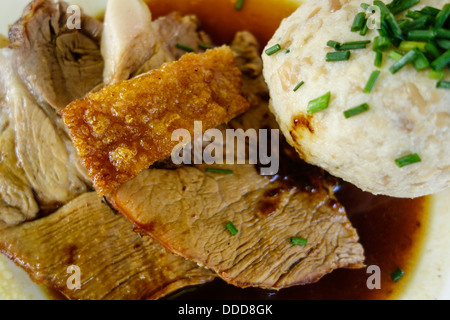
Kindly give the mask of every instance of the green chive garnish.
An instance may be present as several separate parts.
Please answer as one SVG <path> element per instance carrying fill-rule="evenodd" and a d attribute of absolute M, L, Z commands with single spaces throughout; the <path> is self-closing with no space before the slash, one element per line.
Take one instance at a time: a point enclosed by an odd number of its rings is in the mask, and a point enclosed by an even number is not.
<path fill-rule="evenodd" d="M 346 119 L 359 115 L 370 110 L 370 106 L 366 103 L 359 106 L 348 110 L 344 112 L 344 115 Z"/>
<path fill-rule="evenodd" d="M 417 71 L 419 71 L 429 68 L 430 64 L 427 58 L 419 49 L 415 48 L 414 50 L 416 53 L 417 57 L 413 63 Z"/>
<path fill-rule="evenodd" d="M 301 81 L 294 89 L 293 91 L 295 92 L 298 91 L 298 90 L 302 85 L 303 87 L 304 81 Z"/>
<path fill-rule="evenodd" d="M 383 59 L 383 53 L 379 51 L 377 51 L 376 54 L 375 63 L 374 63 L 376 67 L 380 68 L 382 67 Z"/>
<path fill-rule="evenodd" d="M 352 25 L 351 30 L 353 32 L 361 31 L 363 29 L 364 25 L 366 22 L 366 14 L 363 12 L 361 12 L 357 14 Z"/>
<path fill-rule="evenodd" d="M 208 168 L 207 167 L 206 172 L 215 173 L 228 174 L 232 174 L 235 172 L 231 170 L 217 169 L 212 168 Z"/>
<path fill-rule="evenodd" d="M 212 49 L 213 47 L 209 45 L 203 44 L 199 44 L 198 46 L 203 49 Z"/>
<path fill-rule="evenodd" d="M 381 72 L 379 71 L 373 71 L 363 91 L 365 93 L 370 93 L 372 90 Z"/>
<path fill-rule="evenodd" d="M 275 45 L 267 49 L 265 52 L 268 56 L 270 56 L 280 51 L 281 50 L 281 46 L 278 44 Z"/>
<path fill-rule="evenodd" d="M 328 40 L 327 46 L 331 47 L 337 50 L 341 45 L 340 43 L 332 40 L 330 40 L 329 42 Z"/>
<path fill-rule="evenodd" d="M 445 72 L 442 70 L 440 71 L 436 71 L 432 69 L 430 69 L 429 72 L 429 78 L 432 79 L 443 80 L 445 76 Z"/>
<path fill-rule="evenodd" d="M 433 61 L 431 65 L 434 70 L 439 71 L 443 70 L 446 65 L 450 64 L 450 50 L 449 50 L 443 54 L 438 58 L 434 61 Z"/>
<path fill-rule="evenodd" d="M 429 42 L 425 44 L 425 49 L 426 53 L 427 53 L 435 59 L 439 58 L 441 54 L 439 50 L 432 42 Z"/>
<path fill-rule="evenodd" d="M 404 271 L 403 271 L 399 268 L 395 270 L 391 275 L 392 280 L 395 282 L 397 282 L 403 278 L 405 274 Z"/>
<path fill-rule="evenodd" d="M 373 44 L 373 50 L 376 51 L 387 51 L 391 46 L 391 42 L 389 38 L 387 37 L 381 36 L 379 36 L 375 38 Z"/>
<path fill-rule="evenodd" d="M 366 41 L 361 41 L 347 42 L 341 45 L 334 49 L 341 51 L 352 50 L 361 49 L 365 49 L 367 46 L 371 41 L 369 40 L 364 40 Z"/>
<path fill-rule="evenodd" d="M 444 49 L 445 50 L 450 50 L 450 40 L 437 40 L 436 42 L 438 46 Z"/>
<path fill-rule="evenodd" d="M 403 55 L 402 54 L 394 50 L 389 52 L 389 57 L 394 60 L 396 61 L 400 61 L 403 57 Z"/>
<path fill-rule="evenodd" d="M 402 167 L 408 166 L 413 164 L 418 163 L 422 161 L 421 157 L 417 154 L 412 154 L 395 160 L 395 162 L 399 168 L 404 168 Z"/>
<path fill-rule="evenodd" d="M 409 40 L 428 41 L 433 40 L 436 36 L 437 35 L 435 30 L 413 30 L 408 33 L 408 35 L 407 39 Z"/>
<path fill-rule="evenodd" d="M 417 57 L 416 51 L 412 50 L 411 50 L 390 68 L 391 73 L 395 74 L 396 73 L 405 66 L 409 63 L 414 62 L 414 61 Z"/>
<path fill-rule="evenodd" d="M 441 29 L 437 29 L 436 32 L 438 38 L 450 39 L 450 30 L 446 29 L 445 29 L 439 28 Z"/>
<path fill-rule="evenodd" d="M 244 2 L 244 0 L 238 0 L 235 7 L 236 10 L 239 11 L 242 9 Z"/>
<path fill-rule="evenodd" d="M 308 244 L 308 240 L 303 238 L 295 237 L 291 237 L 290 242 L 292 245 L 305 246 Z"/>
<path fill-rule="evenodd" d="M 437 83 L 437 88 L 448 89 L 450 89 L 450 82 L 441 80 Z"/>
<path fill-rule="evenodd" d="M 422 51 L 426 51 L 426 47 L 427 43 L 426 42 L 408 41 L 403 41 L 400 43 L 399 50 L 407 52 L 416 48 Z"/>
<path fill-rule="evenodd" d="M 387 6 L 394 15 L 396 15 L 400 13 L 409 9 L 414 6 L 420 2 L 420 0 L 401 0 L 399 1 L 394 1 L 390 4 Z"/>
<path fill-rule="evenodd" d="M 324 95 L 320 97 L 309 102 L 308 107 L 308 114 L 310 115 L 324 110 L 328 108 L 331 95 L 331 92 L 329 92 Z"/>
<path fill-rule="evenodd" d="M 350 59 L 351 53 L 350 51 L 342 51 L 338 52 L 332 52 L 327 54 L 326 59 L 327 62 L 344 61 L 346 61 Z"/>
<path fill-rule="evenodd" d="M 436 21 L 435 26 L 437 28 L 442 28 L 447 20 L 450 16 L 450 3 L 448 4 L 446 4 L 436 17 Z"/>
<path fill-rule="evenodd" d="M 226 226 L 227 230 L 231 233 L 232 236 L 236 236 L 237 235 L 239 231 L 238 230 L 234 225 L 232 222 L 228 222 Z"/>
<path fill-rule="evenodd" d="M 178 48 L 185 51 L 190 52 L 194 52 L 195 50 L 193 48 L 186 46 L 182 44 L 177 43 L 176 46 Z"/>

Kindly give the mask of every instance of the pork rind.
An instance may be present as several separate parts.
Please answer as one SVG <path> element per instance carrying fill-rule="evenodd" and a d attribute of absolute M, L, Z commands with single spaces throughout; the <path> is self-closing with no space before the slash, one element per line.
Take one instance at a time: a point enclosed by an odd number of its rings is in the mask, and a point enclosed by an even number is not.
<path fill-rule="evenodd" d="M 187 54 L 178 61 L 163 65 L 160 69 L 151 71 L 139 77 L 107 87 L 100 91 L 89 95 L 84 99 L 73 102 L 62 112 L 65 123 L 84 166 L 87 168 L 96 190 L 100 195 L 108 194 L 125 182 L 130 180 L 158 160 L 168 158 L 180 141 L 171 141 L 172 133 L 178 129 L 186 129 L 193 135 L 195 121 L 202 121 L 203 131 L 227 122 L 249 109 L 249 102 L 241 95 L 242 75 L 236 66 L 230 48 L 224 46 L 201 54 Z"/>

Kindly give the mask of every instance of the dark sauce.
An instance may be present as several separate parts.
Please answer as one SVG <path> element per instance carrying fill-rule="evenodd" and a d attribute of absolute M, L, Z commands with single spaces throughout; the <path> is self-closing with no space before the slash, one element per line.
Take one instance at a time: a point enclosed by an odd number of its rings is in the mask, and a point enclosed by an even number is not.
<path fill-rule="evenodd" d="M 360 270 L 338 270 L 327 276 L 315 284 L 290 288 L 277 292 L 253 288 L 241 289 L 228 285 L 220 279 L 208 284 L 177 293 L 168 299 L 188 300 L 235 299 L 265 299 L 269 300 L 274 299 L 385 299 L 394 298 L 408 279 L 408 274 L 412 272 L 425 228 L 427 202 L 427 198 L 411 199 L 398 199 L 366 193 L 345 182 L 338 182 L 335 189 L 337 198 L 344 206 L 352 223 L 357 230 L 365 250 L 366 266 L 377 265 L 381 270 L 381 290 L 369 290 L 366 285 L 369 275 L 365 268 Z M 202 23 L 202 28 L 212 36 L 216 44 L 230 43 L 235 33 L 241 30 L 248 30 L 258 38 L 262 46 L 271 38 L 283 18 L 289 16 L 298 6 L 290 1 L 272 0 L 246 0 L 241 11 L 235 11 L 233 0 L 148 0 L 154 19 L 178 10 L 184 14 L 196 14 Z M 277 178 L 292 181 L 299 177 L 289 178 L 293 168 L 301 163 L 291 163 L 288 167 L 284 167 Z M 407 274 L 398 284 L 391 280 L 391 275 L 397 268 L 401 268 Z M 305 186 L 304 180 L 300 185 Z"/>

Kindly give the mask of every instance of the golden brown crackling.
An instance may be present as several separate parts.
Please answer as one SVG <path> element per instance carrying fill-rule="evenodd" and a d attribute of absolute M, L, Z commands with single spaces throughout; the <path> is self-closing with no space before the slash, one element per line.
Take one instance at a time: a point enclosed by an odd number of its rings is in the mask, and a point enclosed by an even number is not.
<path fill-rule="evenodd" d="M 186 54 L 179 61 L 168 63 L 157 69 L 134 79 L 109 86 L 98 92 L 88 95 L 85 99 L 74 101 L 62 112 L 65 123 L 84 165 L 87 169 L 97 192 L 102 195 L 110 193 L 123 183 L 132 179 L 155 162 L 170 156 L 173 149 L 178 143 L 171 141 L 172 132 L 177 129 L 186 129 L 193 134 L 195 121 L 202 121 L 204 131 L 227 122 L 249 109 L 249 102 L 241 95 L 242 75 L 236 66 L 230 48 L 225 46 L 199 54 Z"/>

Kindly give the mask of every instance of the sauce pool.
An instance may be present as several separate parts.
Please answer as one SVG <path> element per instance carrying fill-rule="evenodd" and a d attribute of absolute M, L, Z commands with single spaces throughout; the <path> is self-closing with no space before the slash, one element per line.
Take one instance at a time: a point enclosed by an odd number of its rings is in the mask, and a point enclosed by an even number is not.
<path fill-rule="evenodd" d="M 375 265 L 381 268 L 381 290 L 368 290 L 366 283 L 370 276 L 365 269 L 357 270 L 338 270 L 327 276 L 315 284 L 290 288 L 277 292 L 252 288 L 242 289 L 231 286 L 220 280 L 205 285 L 180 292 L 168 299 L 199 300 L 224 299 L 260 300 L 283 299 L 385 299 L 394 298 L 408 279 L 408 273 L 412 272 L 425 227 L 427 198 L 411 199 L 398 199 L 368 194 L 347 183 L 341 183 L 337 190 L 336 195 L 345 208 L 352 223 L 357 230 L 365 251 L 367 266 Z M 202 23 L 202 29 L 211 35 L 217 45 L 230 43 L 237 31 L 248 30 L 256 36 L 263 48 L 283 20 L 295 11 L 298 5 L 292 1 L 270 0 L 245 0 L 242 10 L 236 11 L 234 0 L 147 0 L 154 18 L 178 11 L 184 14 L 196 14 Z M 398 267 L 405 271 L 406 276 L 397 284 L 391 279 L 391 275 Z"/>

